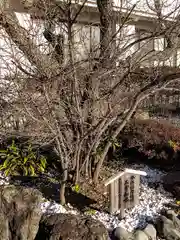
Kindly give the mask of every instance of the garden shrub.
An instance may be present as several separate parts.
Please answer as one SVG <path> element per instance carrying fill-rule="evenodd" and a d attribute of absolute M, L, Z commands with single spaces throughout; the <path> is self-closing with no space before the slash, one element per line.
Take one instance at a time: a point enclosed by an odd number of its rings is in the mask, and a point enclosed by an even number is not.
<path fill-rule="evenodd" d="M 36 175 L 44 172 L 46 167 L 46 158 L 40 154 L 37 150 L 35 151 L 30 143 L 26 146 L 21 145 L 21 146 L 16 144 L 14 140 L 13 140 L 11 144 L 4 149 L 0 149 L 0 170 L 4 171 L 4 172 L 6 176 L 11 175 L 17 175 L 34 176 Z"/>
<path fill-rule="evenodd" d="M 22 149 L 27 148 L 28 148 L 29 143 L 31 142 L 32 146 L 34 152 L 38 152 L 38 153 L 46 158 L 46 172 L 51 172 L 53 169 L 53 172 L 57 172 L 57 174 L 61 174 L 62 172 L 61 164 L 60 159 L 55 150 L 54 149 L 54 145 L 53 143 L 49 144 L 45 144 L 40 141 L 39 141 L 38 137 L 34 138 L 31 137 L 23 133 L 9 133 L 9 134 L 1 136 L 0 137 L 0 149 L 7 149 L 12 143 L 13 140 L 17 146 Z"/>
<path fill-rule="evenodd" d="M 175 163 L 175 152 L 173 147 L 171 146 L 170 141 L 176 143 L 180 142 L 180 129 L 176 127 L 164 120 L 160 121 L 152 120 L 144 120 L 132 119 L 125 127 L 121 133 L 118 138 L 121 143 L 122 143 L 121 154 L 129 158 L 130 160 L 135 161 L 139 160 L 146 161 L 153 164 L 159 165 L 162 167 L 170 166 Z M 177 152 L 176 156 L 179 154 Z"/>

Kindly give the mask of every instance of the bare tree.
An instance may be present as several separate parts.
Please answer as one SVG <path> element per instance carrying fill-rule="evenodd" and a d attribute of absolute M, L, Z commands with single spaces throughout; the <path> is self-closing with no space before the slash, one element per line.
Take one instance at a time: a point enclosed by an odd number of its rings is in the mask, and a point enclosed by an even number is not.
<path fill-rule="evenodd" d="M 12 91 L 13 97 L 6 99 L 6 105 L 17 114 L 22 117 L 26 116 L 28 123 L 25 127 L 29 134 L 33 133 L 40 138 L 54 142 L 58 154 L 60 158 L 63 171 L 62 174 L 60 195 L 61 203 L 65 203 L 65 185 L 68 178 L 68 171 L 73 173 L 74 181 L 78 182 L 80 178 L 87 176 L 96 183 L 105 158 L 113 142 L 137 109 L 138 105 L 147 97 L 163 90 L 170 91 L 177 87 L 180 78 L 180 70 L 176 68 L 167 68 L 147 66 L 147 62 L 160 62 L 164 59 L 169 59 L 172 53 L 177 50 L 178 46 L 177 38 L 179 33 L 179 21 L 171 17 L 171 13 L 164 15 L 156 5 L 153 9 L 156 21 L 151 30 L 140 33 L 139 38 L 128 27 L 135 11 L 136 5 L 125 11 L 122 5 L 115 10 L 111 0 L 96 0 L 99 13 L 99 23 L 87 16 L 89 12 L 86 0 L 79 4 L 70 0 L 60 2 L 52 1 L 21 1 L 22 6 L 27 13 L 29 18 L 27 22 L 22 24 L 15 13 L 4 4 L 0 10 L 1 37 L 7 43 L 2 45 L 0 54 L 7 57 L 2 61 L 7 73 L 1 75 L 1 79 L 7 81 L 10 87 L 5 89 L 2 85 L 2 92 L 7 96 Z M 165 47 L 163 51 L 157 52 L 153 49 L 145 48 L 154 38 L 163 37 L 170 39 L 171 44 Z M 96 36 L 100 28 L 100 39 Z"/>

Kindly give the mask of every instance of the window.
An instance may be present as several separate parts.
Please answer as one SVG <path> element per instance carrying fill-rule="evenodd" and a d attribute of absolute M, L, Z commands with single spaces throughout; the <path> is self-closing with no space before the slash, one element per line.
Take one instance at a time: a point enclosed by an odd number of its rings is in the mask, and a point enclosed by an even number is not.
<path fill-rule="evenodd" d="M 157 67 L 164 66 L 164 62 L 163 61 L 155 60 L 154 63 L 154 67 Z"/>
<path fill-rule="evenodd" d="M 116 47 L 120 49 L 125 49 L 127 47 L 126 51 L 124 51 L 122 55 L 121 53 L 119 59 L 125 58 L 133 54 L 136 50 L 136 46 L 134 44 L 131 46 L 130 47 L 130 43 L 133 43 L 136 39 L 136 35 L 135 26 L 133 25 L 124 25 L 120 32 L 119 29 L 122 26 L 117 24 L 116 26 L 116 30 L 119 31 L 117 35 L 116 42 Z"/>
<path fill-rule="evenodd" d="M 177 49 L 176 62 L 176 66 L 180 67 L 180 49 Z"/>
<path fill-rule="evenodd" d="M 154 41 L 154 50 L 157 51 L 163 51 L 165 47 L 165 40 L 162 36 L 161 38 L 155 38 Z"/>
<path fill-rule="evenodd" d="M 144 50 L 151 51 L 153 47 L 153 44 L 151 38 L 146 38 L 148 39 L 142 40 L 139 42 L 139 48 Z M 139 37 L 139 39 L 143 39 L 144 38 L 149 37 L 150 34 L 148 32 L 142 31 L 141 30 Z"/>
<path fill-rule="evenodd" d="M 170 56 L 164 63 L 165 66 L 169 66 L 173 67 L 174 65 L 174 56 Z"/>
<path fill-rule="evenodd" d="M 98 51 L 92 52 L 99 46 L 100 40 L 100 30 L 98 26 L 88 25 L 78 24 L 78 23 L 74 25 L 74 46 L 76 58 L 78 60 L 86 58 L 90 55 L 88 54 L 93 54 L 94 57 L 98 57 L 99 55 L 100 54 L 96 52 Z"/>

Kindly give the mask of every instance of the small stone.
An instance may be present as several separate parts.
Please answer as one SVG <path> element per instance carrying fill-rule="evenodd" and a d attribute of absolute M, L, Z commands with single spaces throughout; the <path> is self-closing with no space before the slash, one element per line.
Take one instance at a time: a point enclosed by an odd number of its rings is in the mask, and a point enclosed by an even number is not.
<path fill-rule="evenodd" d="M 113 232 L 113 237 L 117 240 L 127 240 L 131 239 L 132 236 L 133 235 L 124 228 L 120 226 L 120 227 L 115 228 Z"/>
<path fill-rule="evenodd" d="M 180 238 L 180 232 L 176 229 L 175 228 L 175 227 L 172 220 L 169 219 L 164 216 L 161 216 L 159 220 L 158 218 L 157 227 L 157 231 L 160 236 L 165 238 L 167 240 L 179 240 Z"/>
<path fill-rule="evenodd" d="M 167 240 L 179 240 L 180 238 L 180 232 L 178 230 L 174 229 L 169 229 L 168 234 L 165 236 Z"/>
<path fill-rule="evenodd" d="M 175 228 L 178 229 L 180 229 L 180 219 L 178 219 L 174 211 L 170 210 L 167 210 L 166 215 L 173 223 Z"/>
<path fill-rule="evenodd" d="M 172 220 L 171 220 L 164 216 L 161 216 L 161 221 L 165 224 L 169 225 L 169 226 L 173 227 L 173 223 Z"/>
<path fill-rule="evenodd" d="M 135 230 L 134 236 L 134 240 L 149 240 L 149 238 L 143 231 L 139 230 L 137 230 L 136 232 Z"/>
<path fill-rule="evenodd" d="M 156 240 L 156 235 L 157 235 L 155 227 L 151 224 L 148 224 L 144 230 L 143 230 L 145 233 L 149 238 L 149 239 L 154 240 Z"/>
<path fill-rule="evenodd" d="M 172 228 L 170 229 L 174 228 L 173 222 L 169 219 L 164 216 L 161 215 L 157 220 L 156 225 L 156 227 L 158 235 L 162 236 L 166 236 L 166 234 L 167 230 L 165 229 Z"/>

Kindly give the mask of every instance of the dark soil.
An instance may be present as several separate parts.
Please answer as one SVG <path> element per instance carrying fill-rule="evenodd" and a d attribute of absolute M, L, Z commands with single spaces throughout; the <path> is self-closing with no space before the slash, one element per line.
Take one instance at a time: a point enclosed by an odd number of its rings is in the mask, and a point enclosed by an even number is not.
<path fill-rule="evenodd" d="M 89 210 L 108 211 L 109 205 L 108 197 L 107 196 L 106 189 L 104 186 L 104 181 L 106 180 L 114 174 L 118 172 L 117 170 L 113 169 L 113 167 L 103 167 L 99 178 L 99 182 L 96 186 L 88 179 L 81 180 L 79 184 L 80 188 L 78 192 L 72 190 L 72 185 L 67 183 L 66 194 L 66 199 L 67 203 L 69 203 L 75 208 L 82 212 L 88 211 Z M 15 176 L 11 177 L 10 182 L 11 184 L 24 186 L 29 187 L 33 187 L 41 191 L 46 199 L 54 201 L 59 203 L 59 198 L 60 194 L 59 193 L 60 185 L 57 177 L 50 177 L 44 175 L 36 177 L 19 176 Z"/>

